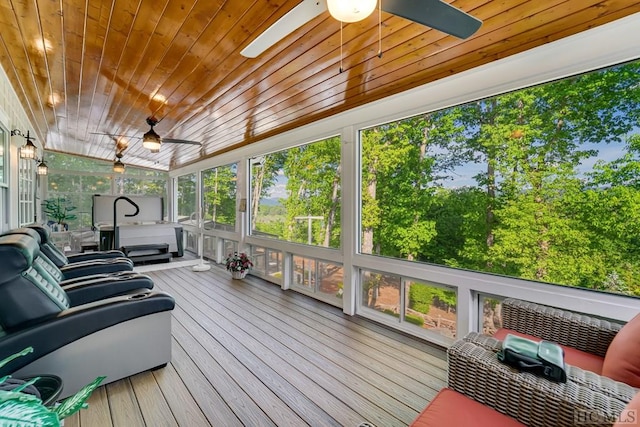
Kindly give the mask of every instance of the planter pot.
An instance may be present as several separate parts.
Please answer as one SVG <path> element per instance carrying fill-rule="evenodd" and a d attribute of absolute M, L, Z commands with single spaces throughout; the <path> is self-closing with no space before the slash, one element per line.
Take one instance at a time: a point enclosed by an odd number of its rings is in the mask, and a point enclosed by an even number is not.
<path fill-rule="evenodd" d="M 247 274 L 247 270 L 243 270 L 245 271 L 233 271 L 231 272 L 233 280 L 234 279 L 241 279 L 245 278 L 246 274 Z"/>

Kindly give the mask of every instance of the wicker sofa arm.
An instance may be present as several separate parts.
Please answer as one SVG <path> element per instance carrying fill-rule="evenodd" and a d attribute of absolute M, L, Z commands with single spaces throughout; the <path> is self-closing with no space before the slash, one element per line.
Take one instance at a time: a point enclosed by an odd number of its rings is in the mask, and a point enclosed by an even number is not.
<path fill-rule="evenodd" d="M 578 349 L 593 354 L 604 357 L 611 342 L 623 325 L 592 317 L 520 300 L 508 298 L 503 301 L 501 309 L 502 319 L 502 327 Z"/>
<path fill-rule="evenodd" d="M 591 390 L 619 400 L 627 404 L 640 390 L 623 383 L 571 365 L 566 365 L 567 379 L 583 387 L 589 388 Z M 463 340 L 474 344 L 484 348 L 492 353 L 496 353 L 502 349 L 502 341 L 492 337 L 480 333 L 472 332 L 463 338 Z"/>
<path fill-rule="evenodd" d="M 449 387 L 503 413 L 516 419 L 525 425 L 534 427 L 553 426 L 572 426 L 597 422 L 600 426 L 611 426 L 625 407 L 626 402 L 613 398 L 572 381 L 557 383 L 526 373 L 517 371 L 498 361 L 495 353 L 477 344 L 463 340 L 457 342 L 448 350 L 449 368 Z"/>

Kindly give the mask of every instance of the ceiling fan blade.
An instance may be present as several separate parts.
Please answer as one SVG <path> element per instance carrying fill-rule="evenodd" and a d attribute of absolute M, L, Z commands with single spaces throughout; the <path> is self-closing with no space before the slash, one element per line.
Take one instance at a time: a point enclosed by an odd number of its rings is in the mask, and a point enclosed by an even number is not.
<path fill-rule="evenodd" d="M 464 39 L 469 37 L 473 34 L 480 28 L 482 21 L 451 5 L 440 0 L 384 0 L 382 3 L 382 10 L 460 38 Z"/>
<path fill-rule="evenodd" d="M 327 10 L 326 0 L 304 0 L 276 22 L 256 38 L 247 46 L 241 51 L 241 55 L 250 58 L 255 58 L 297 29 Z"/>
<path fill-rule="evenodd" d="M 165 138 L 161 138 L 162 143 L 175 143 L 186 144 L 202 146 L 202 143 L 200 142 L 187 140 L 179 139 Z"/>

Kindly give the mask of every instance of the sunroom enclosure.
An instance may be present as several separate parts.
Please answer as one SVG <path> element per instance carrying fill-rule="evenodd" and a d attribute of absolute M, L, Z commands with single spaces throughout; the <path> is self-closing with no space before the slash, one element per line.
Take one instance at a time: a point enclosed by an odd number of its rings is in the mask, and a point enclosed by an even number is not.
<path fill-rule="evenodd" d="M 640 273 L 636 243 L 639 202 L 637 182 L 640 82 L 637 42 L 631 37 L 640 17 L 632 17 L 328 118 L 258 143 L 169 172 L 169 217 L 185 227 L 187 248 L 197 253 L 201 232 L 205 256 L 218 262 L 235 249 L 250 252 L 256 266 L 251 274 L 342 308 L 346 314 L 357 314 L 445 346 L 470 331 L 490 327 L 491 308 L 500 298 L 513 297 L 625 321 L 637 313 Z"/>

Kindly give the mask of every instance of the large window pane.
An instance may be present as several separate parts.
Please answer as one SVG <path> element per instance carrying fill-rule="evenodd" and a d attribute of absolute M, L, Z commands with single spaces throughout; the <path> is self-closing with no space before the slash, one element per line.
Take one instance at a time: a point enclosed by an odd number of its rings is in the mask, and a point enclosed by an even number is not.
<path fill-rule="evenodd" d="M 56 200 L 60 198 L 68 200 L 71 206 L 77 208 L 72 212 L 76 217 L 75 219 L 68 221 L 69 229 L 73 230 L 82 228 L 87 229 L 92 226 L 92 196 L 96 194 L 111 194 L 111 177 L 107 176 L 81 175 L 80 172 L 71 172 L 67 173 L 60 171 L 51 171 L 48 175 L 48 183 L 47 200 Z M 51 222 L 54 218 L 46 218 Z"/>
<path fill-rule="evenodd" d="M 401 286 L 402 278 L 395 275 L 363 271 L 361 277 L 362 305 L 390 316 L 398 317 L 401 310 Z"/>
<path fill-rule="evenodd" d="M 35 163 L 31 160 L 19 159 L 19 223 L 21 226 L 31 223 L 35 221 Z"/>
<path fill-rule="evenodd" d="M 293 268 L 292 283 L 295 287 L 320 296 L 326 301 L 341 305 L 341 299 L 343 295 L 343 266 L 311 258 L 297 256 L 293 256 Z"/>
<path fill-rule="evenodd" d="M 406 280 L 405 285 L 407 293 L 408 302 L 404 311 L 404 321 L 432 331 L 444 336 L 451 338 L 456 338 L 457 318 L 456 312 L 457 302 L 457 296 L 455 290 L 449 289 L 439 286 L 413 281 Z"/>
<path fill-rule="evenodd" d="M 333 137 L 318 142 L 267 155 L 253 161 L 251 171 L 251 226 L 252 234 L 319 246 L 337 248 L 340 244 L 340 138 Z"/>
<path fill-rule="evenodd" d="M 87 229 L 92 226 L 92 196 L 96 194 L 107 195 L 117 194 L 159 196 L 167 200 L 167 172 L 144 169 L 127 166 L 125 174 L 113 173 L 113 163 L 64 154 L 47 152 L 46 157 L 49 168 L 49 173 L 47 177 L 47 190 L 46 199 L 66 198 L 76 208 L 73 212 L 76 218 L 67 222 L 70 230 Z M 165 215 L 167 205 L 165 202 Z"/>
<path fill-rule="evenodd" d="M 197 219 L 196 215 L 197 211 L 196 190 L 196 177 L 195 173 L 181 176 L 177 177 L 177 209 L 178 221 L 185 224 L 197 225 Z"/>
<path fill-rule="evenodd" d="M 640 209 L 640 65 L 638 61 L 611 68 L 381 125 L 361 131 L 361 249 L 363 253 L 431 263 L 545 282 L 640 295 Z"/>
<path fill-rule="evenodd" d="M 480 295 L 479 301 L 480 329 L 485 335 L 493 335 L 496 331 L 502 327 L 501 308 L 502 299 L 500 298 L 491 297 L 484 295 Z"/>
<path fill-rule="evenodd" d="M 237 171 L 237 164 L 235 164 L 209 169 L 202 172 L 202 178 L 204 205 L 204 217 L 206 229 L 220 229 L 230 231 L 235 231 L 236 213 L 236 193 Z"/>

